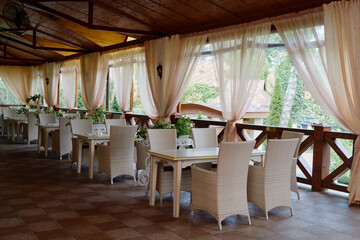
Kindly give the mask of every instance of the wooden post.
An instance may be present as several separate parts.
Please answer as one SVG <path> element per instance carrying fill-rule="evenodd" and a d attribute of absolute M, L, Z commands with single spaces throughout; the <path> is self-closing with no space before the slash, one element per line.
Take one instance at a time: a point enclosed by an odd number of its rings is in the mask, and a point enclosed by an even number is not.
<path fill-rule="evenodd" d="M 131 113 L 133 111 L 134 99 L 134 85 L 133 82 L 131 86 L 130 97 L 130 101 L 129 106 L 130 104 L 130 109 Z"/>
<path fill-rule="evenodd" d="M 326 177 L 329 173 L 330 159 L 330 145 L 325 141 L 324 136 L 324 131 L 331 131 L 331 127 L 322 123 L 314 125 L 314 139 L 313 158 L 312 181 L 312 191 L 321 191 L 322 185 L 322 179 Z"/>
<path fill-rule="evenodd" d="M 177 113 L 181 113 L 181 101 L 180 101 L 177 106 Z"/>
<path fill-rule="evenodd" d="M 106 82 L 106 111 L 109 111 L 109 75 L 110 67 L 108 70 Z"/>
<path fill-rule="evenodd" d="M 75 82 L 76 80 L 75 87 L 75 108 L 78 108 L 78 68 L 75 72 L 76 76 Z"/>

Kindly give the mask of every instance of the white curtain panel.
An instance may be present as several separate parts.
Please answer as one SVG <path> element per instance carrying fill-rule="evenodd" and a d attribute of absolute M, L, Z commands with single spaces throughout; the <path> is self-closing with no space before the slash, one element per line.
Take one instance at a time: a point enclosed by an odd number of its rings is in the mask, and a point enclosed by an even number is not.
<path fill-rule="evenodd" d="M 110 54 L 111 61 L 110 76 L 114 82 L 114 90 L 116 99 L 120 107 L 122 112 L 124 113 L 127 107 L 128 102 L 130 95 L 131 86 L 133 81 L 134 71 L 134 66 L 135 60 L 134 56 L 140 52 L 144 52 L 144 48 L 131 48 L 133 49 L 124 50 L 115 52 Z M 124 118 L 126 114 L 122 114 L 121 117 Z"/>
<path fill-rule="evenodd" d="M 44 92 L 45 100 L 47 103 L 49 107 L 58 106 L 59 106 L 58 95 L 58 90 L 60 75 L 60 63 L 52 62 L 51 63 L 47 63 L 43 65 L 44 69 Z M 48 83 L 47 81 L 48 78 Z"/>
<path fill-rule="evenodd" d="M 223 141 L 238 141 L 240 140 L 236 130 L 236 123 L 241 121 L 241 119 L 250 105 L 254 95 L 263 66 L 265 53 L 267 46 L 271 28 L 271 22 L 257 24 L 247 25 L 232 27 L 231 29 L 215 31 L 209 34 L 209 42 L 212 46 L 212 50 L 215 60 L 215 67 L 219 82 L 219 87 L 221 107 L 223 116 L 227 121 Z"/>
<path fill-rule="evenodd" d="M 138 82 L 138 86 L 141 104 L 145 112 L 150 118 L 154 119 L 158 117 L 157 111 L 156 108 L 150 88 L 148 76 L 146 64 L 145 50 L 143 47 L 140 51 L 135 54 L 134 53 L 135 69 L 135 74 Z"/>
<path fill-rule="evenodd" d="M 346 1 L 333 2 L 324 6 L 324 19 L 326 46 L 326 56 L 328 67 L 328 77 L 330 85 L 332 89 L 334 99 L 339 111 L 340 117 L 339 121 L 342 125 L 356 134 L 360 135 L 360 51 L 360 30 L 359 26 L 360 20 L 360 0 Z M 358 135 L 354 148 L 354 155 L 351 170 L 351 177 L 348 190 L 350 191 L 349 200 L 349 204 L 360 204 L 360 138 Z"/>
<path fill-rule="evenodd" d="M 79 73 L 80 65 L 80 60 L 74 60 L 70 61 L 67 61 L 63 63 L 62 64 L 61 70 L 62 80 L 63 93 L 65 98 L 65 100 L 69 109 L 73 109 L 75 105 L 75 98 L 76 94 L 75 94 L 77 89 L 76 86 L 76 81 L 77 73 Z"/>
<path fill-rule="evenodd" d="M 108 72 L 109 64 L 109 56 L 106 54 L 102 55 L 101 56 L 99 52 L 81 56 L 80 60 L 81 76 L 81 88 L 82 98 L 85 106 L 89 111 L 93 111 L 102 104 L 105 92 L 106 84 L 106 77 Z"/>
<path fill-rule="evenodd" d="M 32 68 L 23 66 L 0 66 L 0 75 L 1 79 L 4 83 L 8 89 L 13 95 L 15 97 L 20 101 L 25 104 L 27 104 L 26 101 L 30 96 L 36 93 L 33 86 L 34 84 L 32 76 Z"/>
<path fill-rule="evenodd" d="M 348 2 L 334 2 L 328 5 L 323 5 L 324 12 L 312 13 L 301 16 L 288 16 L 286 19 L 274 21 L 274 24 L 279 32 L 294 63 L 305 85 L 311 94 L 324 111 L 342 126 L 356 134 L 360 134 L 360 111 L 359 104 L 360 100 L 359 71 L 360 58 L 356 55 L 360 50 L 358 45 L 360 38 L 358 26 L 360 9 L 358 0 Z M 351 171 L 351 178 L 348 190 L 350 191 L 349 204 L 360 204 L 360 178 L 359 174 L 360 166 L 360 141 L 358 137 L 354 147 L 354 156 Z"/>
<path fill-rule="evenodd" d="M 151 109 L 147 108 L 146 113 L 149 117 L 156 119 L 163 118 L 168 118 L 175 110 L 184 92 L 201 53 L 201 50 L 206 41 L 206 35 L 198 36 L 193 36 L 181 38 L 178 34 L 173 36 L 145 42 L 145 46 L 146 62 L 149 81 L 148 80 L 149 88 L 144 86 L 143 90 L 151 90 L 142 97 L 144 98 L 152 96 L 155 108 Z M 158 75 L 157 68 L 160 64 L 162 67 L 162 79 Z"/>

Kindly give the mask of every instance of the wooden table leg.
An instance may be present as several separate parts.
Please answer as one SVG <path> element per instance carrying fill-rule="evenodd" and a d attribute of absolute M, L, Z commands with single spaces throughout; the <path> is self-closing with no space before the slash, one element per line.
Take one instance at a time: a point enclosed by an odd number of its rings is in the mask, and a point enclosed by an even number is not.
<path fill-rule="evenodd" d="M 82 142 L 78 137 L 77 142 L 77 154 L 78 152 L 77 159 L 77 173 L 81 173 L 81 169 L 82 153 Z"/>
<path fill-rule="evenodd" d="M 41 151 L 42 137 L 42 129 L 39 125 L 38 128 L 38 151 L 39 155 Z"/>
<path fill-rule="evenodd" d="M 9 118 L 7 121 L 7 139 L 10 139 L 11 129 L 11 121 Z"/>
<path fill-rule="evenodd" d="M 49 132 L 48 128 L 45 128 L 44 131 L 44 135 L 45 133 L 44 138 L 44 156 L 47 157 L 48 155 L 48 142 Z"/>
<path fill-rule="evenodd" d="M 89 179 L 93 179 L 94 160 L 95 145 L 93 140 L 90 140 L 89 143 Z"/>
<path fill-rule="evenodd" d="M 17 125 L 17 143 L 20 143 L 20 129 L 21 125 L 19 122 Z"/>
<path fill-rule="evenodd" d="M 174 167 L 173 184 L 173 189 L 174 187 L 173 194 L 173 217 L 177 218 L 179 217 L 180 207 L 181 180 L 182 168 L 182 162 L 180 161 L 176 161 L 176 162 L 173 167 Z"/>
<path fill-rule="evenodd" d="M 151 161 L 150 178 L 150 191 L 149 204 L 150 206 L 154 206 L 155 204 L 156 188 L 157 174 L 158 163 L 155 157 L 153 156 L 151 156 Z"/>
<path fill-rule="evenodd" d="M 12 142 L 15 142 L 15 135 L 16 129 L 15 120 L 12 120 L 11 123 L 11 129 L 12 131 L 11 132 Z"/>

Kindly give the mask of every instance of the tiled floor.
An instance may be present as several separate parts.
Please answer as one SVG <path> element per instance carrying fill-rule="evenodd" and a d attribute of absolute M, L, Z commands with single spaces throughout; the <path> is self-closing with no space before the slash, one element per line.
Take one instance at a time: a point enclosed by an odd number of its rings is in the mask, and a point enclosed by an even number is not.
<path fill-rule="evenodd" d="M 0 240 L 57 239 L 84 239 L 88 240 L 123 239 L 191 239 L 205 240 L 226 239 L 353 239 L 360 238 L 360 207 L 348 207 L 346 198 L 332 195 L 328 192 L 319 193 L 301 189 L 301 200 L 297 200 L 293 194 L 293 203 L 295 210 L 295 216 L 291 217 L 289 209 L 283 208 L 278 208 L 270 212 L 270 220 L 265 220 L 263 212 L 250 203 L 252 225 L 248 227 L 246 218 L 242 216 L 232 216 L 223 221 L 223 230 L 219 231 L 215 220 L 205 212 L 196 212 L 194 218 L 190 220 L 190 209 L 189 194 L 185 193 L 182 195 L 180 219 L 172 219 L 172 205 L 171 196 L 167 195 L 161 206 L 158 201 L 155 207 L 148 207 L 148 199 L 145 195 L 145 188 L 136 186 L 130 178 L 119 178 L 112 186 L 104 175 L 89 181 L 86 168 L 81 175 L 70 169 L 69 160 L 58 160 L 54 155 L 46 158 L 36 153 L 36 145 L 28 145 L 6 144 L 5 139 L 0 139 Z"/>

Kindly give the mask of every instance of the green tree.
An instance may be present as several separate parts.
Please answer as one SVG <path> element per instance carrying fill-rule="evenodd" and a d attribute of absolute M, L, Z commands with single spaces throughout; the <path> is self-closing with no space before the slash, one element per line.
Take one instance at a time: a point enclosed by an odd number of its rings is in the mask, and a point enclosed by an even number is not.
<path fill-rule="evenodd" d="M 206 103 L 210 102 L 217 97 L 218 97 L 219 93 L 219 92 L 218 88 L 214 86 L 210 86 L 209 84 L 195 82 L 197 83 L 191 83 L 187 88 L 181 100 L 182 102 L 187 103 Z"/>
<path fill-rule="evenodd" d="M 268 117 L 266 119 L 265 123 L 268 125 L 274 126 L 278 126 L 280 121 L 281 114 L 284 100 L 284 97 L 280 83 L 280 79 L 276 78 L 275 81 L 275 85 L 273 90 L 272 97 L 270 105 L 270 113 Z"/>
<path fill-rule="evenodd" d="M 121 112 L 121 110 L 119 104 L 118 105 L 115 95 L 110 105 L 110 111 L 115 112 Z"/>

